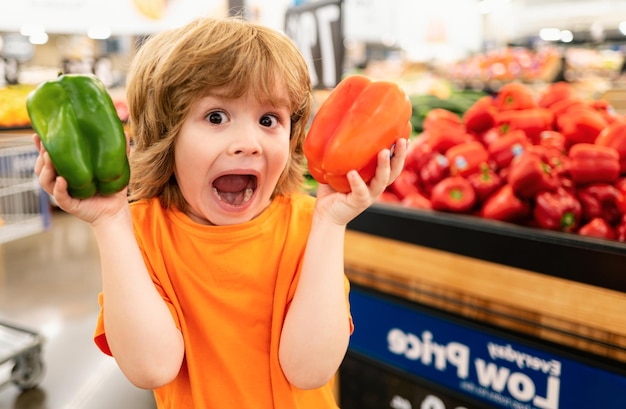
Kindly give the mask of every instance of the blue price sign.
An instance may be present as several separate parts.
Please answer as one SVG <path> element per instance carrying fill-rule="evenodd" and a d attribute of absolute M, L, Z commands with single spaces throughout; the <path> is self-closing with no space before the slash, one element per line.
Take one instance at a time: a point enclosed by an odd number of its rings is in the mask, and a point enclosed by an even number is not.
<path fill-rule="evenodd" d="M 368 291 L 353 287 L 350 300 L 355 327 L 350 346 L 351 351 L 415 377 L 427 380 L 456 393 L 484 403 L 494 408 L 515 409 L 552 409 L 585 408 L 622 409 L 626 407 L 626 369 L 617 362 L 611 365 L 557 349 L 546 344 L 529 340 L 457 319 Z"/>
<path fill-rule="evenodd" d="M 327 1 L 317 1 L 310 4 L 289 8 L 286 13 L 285 24 L 285 32 L 298 46 L 308 64 L 313 86 L 317 88 L 334 88 L 342 78 L 344 54 L 342 19 L 342 0 L 329 0 Z"/>

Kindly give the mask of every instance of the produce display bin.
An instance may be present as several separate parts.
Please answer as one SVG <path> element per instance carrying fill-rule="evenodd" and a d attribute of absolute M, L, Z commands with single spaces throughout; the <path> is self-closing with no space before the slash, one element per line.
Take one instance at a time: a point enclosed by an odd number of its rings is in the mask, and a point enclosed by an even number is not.
<path fill-rule="evenodd" d="M 620 409 L 626 407 L 626 366 L 612 363 L 572 349 L 505 332 L 479 322 L 463 319 L 412 303 L 397 300 L 379 292 L 356 286 L 353 291 L 351 304 L 357 327 L 352 337 L 350 350 L 340 372 L 341 409 L 418 408 L 446 409 L 525 408 L 558 409 L 563 408 L 589 408 Z"/>
<path fill-rule="evenodd" d="M 626 244 L 489 220 L 474 216 L 404 208 L 396 205 L 376 204 L 350 223 L 346 234 L 345 269 L 352 284 L 351 305 L 355 326 L 346 358 L 340 370 L 340 399 L 342 408 L 474 408 L 531 408 L 554 409 L 576 407 L 626 408 L 626 315 L 626 277 L 622 271 L 626 263 Z M 446 356 L 444 346 L 453 344 L 463 352 L 469 361 L 460 374 L 449 362 L 459 350 Z M 489 345 L 513 356 L 525 356 L 528 364 L 521 368 L 515 360 L 490 355 Z M 393 353 L 393 348 L 400 350 L 404 346 L 404 355 Z M 393 333 L 403 335 L 394 341 Z M 365 391 L 360 398 L 357 390 Z"/>
<path fill-rule="evenodd" d="M 398 206 L 375 205 L 351 223 L 348 227 L 353 230 L 493 262 L 609 289 L 626 292 L 626 243 L 582 236 L 571 233 L 552 231 L 485 219 L 476 216 L 446 213 L 434 211 L 408 209 Z"/>

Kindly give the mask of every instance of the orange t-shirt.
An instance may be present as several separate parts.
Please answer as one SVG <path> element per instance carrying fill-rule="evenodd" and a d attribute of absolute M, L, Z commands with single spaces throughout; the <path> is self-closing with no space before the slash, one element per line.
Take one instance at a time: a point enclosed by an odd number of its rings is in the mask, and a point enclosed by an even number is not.
<path fill-rule="evenodd" d="M 257 218 L 241 225 L 225 226 L 208 226 L 197 224 L 180 211 L 163 209 L 156 198 L 132 203 L 131 208 L 136 238 L 154 283 L 169 308 L 184 338 L 185 356 L 179 375 L 169 384 L 153 391 L 159 408 L 195 409 L 216 408 L 253 408 L 308 409 L 337 408 L 330 383 L 322 388 L 311 390 L 300 390 L 290 385 L 281 370 L 278 357 L 278 345 L 284 318 L 295 291 L 311 223 L 314 198 L 303 193 L 287 197 L 280 196 Z M 103 352 L 110 354 L 103 322 L 104 309 L 102 307 L 95 334 L 95 342 Z M 346 278 L 346 297 L 350 286 Z"/>

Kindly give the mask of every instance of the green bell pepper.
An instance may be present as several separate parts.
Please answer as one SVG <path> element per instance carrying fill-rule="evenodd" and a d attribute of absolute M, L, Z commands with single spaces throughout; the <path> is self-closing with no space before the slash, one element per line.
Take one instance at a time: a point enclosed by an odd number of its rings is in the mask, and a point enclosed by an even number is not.
<path fill-rule="evenodd" d="M 89 74 L 60 74 L 56 79 L 43 82 L 28 95 L 26 105 L 33 129 L 38 134 L 52 161 L 58 174 L 67 180 L 69 194 L 76 198 L 89 198 L 96 194 L 109 195 L 117 192 L 128 186 L 130 171 L 126 151 L 127 144 L 124 130 L 109 93 L 104 85 L 96 76 Z"/>

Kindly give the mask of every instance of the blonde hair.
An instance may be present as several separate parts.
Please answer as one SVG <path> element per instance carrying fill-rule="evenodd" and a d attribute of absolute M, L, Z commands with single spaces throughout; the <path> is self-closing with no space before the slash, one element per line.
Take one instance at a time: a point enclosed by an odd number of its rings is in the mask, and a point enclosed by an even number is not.
<path fill-rule="evenodd" d="M 131 172 L 129 200 L 158 197 L 164 207 L 174 206 L 184 211 L 186 204 L 174 175 L 174 142 L 183 122 L 187 116 L 193 103 L 216 88 L 228 90 L 226 97 L 238 98 L 250 90 L 258 98 L 289 108 L 291 113 L 290 159 L 277 184 L 273 195 L 289 194 L 302 189 L 304 166 L 303 143 L 312 105 L 312 92 L 308 68 L 301 54 L 290 39 L 283 34 L 270 28 L 248 22 L 239 17 L 221 19 L 205 18 L 196 20 L 180 28 L 164 31 L 149 38 L 141 47 L 132 62 L 127 83 L 127 95 L 130 112 L 130 125 L 134 144 L 130 154 Z M 288 101 L 278 100 L 275 90 L 284 86 Z"/>

